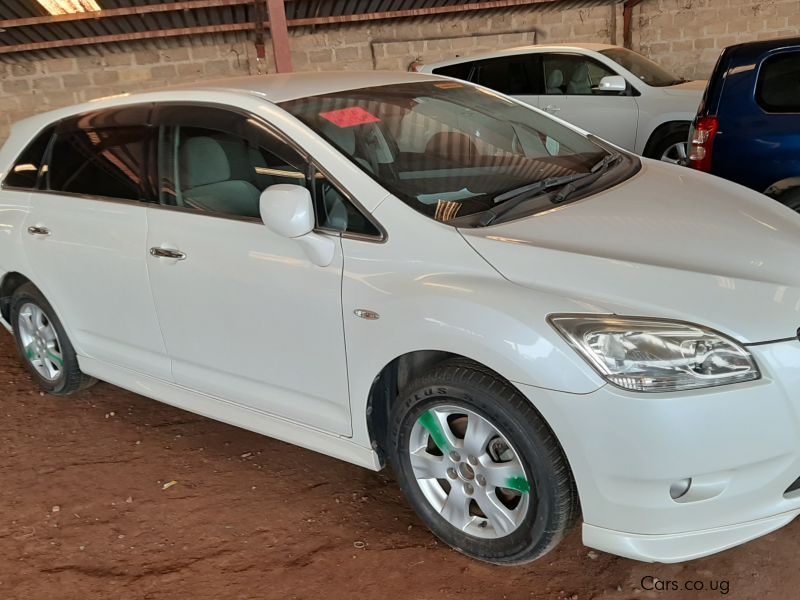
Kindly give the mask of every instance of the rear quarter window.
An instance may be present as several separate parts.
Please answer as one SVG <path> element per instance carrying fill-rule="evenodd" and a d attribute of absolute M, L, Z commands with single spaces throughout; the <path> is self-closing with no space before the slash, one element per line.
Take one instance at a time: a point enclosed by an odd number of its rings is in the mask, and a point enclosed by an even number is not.
<path fill-rule="evenodd" d="M 760 106 L 769 113 L 800 113 L 800 51 L 783 53 L 767 58 L 762 64 L 757 85 L 757 100 Z"/>
<path fill-rule="evenodd" d="M 38 176 L 45 154 L 55 128 L 51 126 L 46 129 L 42 132 L 32 141 L 28 145 L 23 151 L 15 162 L 4 181 L 5 186 L 24 189 L 34 189 L 37 185 Z"/>

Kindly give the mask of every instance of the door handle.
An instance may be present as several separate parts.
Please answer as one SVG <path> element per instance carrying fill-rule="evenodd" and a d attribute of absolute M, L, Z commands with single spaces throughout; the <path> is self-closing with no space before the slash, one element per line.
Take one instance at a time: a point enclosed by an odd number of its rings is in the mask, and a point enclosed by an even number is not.
<path fill-rule="evenodd" d="M 186 258 L 186 254 L 178 250 L 166 248 L 158 247 L 152 247 L 149 252 L 153 256 L 158 258 L 162 258 L 176 260 L 183 260 Z"/>
<path fill-rule="evenodd" d="M 50 236 L 51 232 L 49 229 L 43 226 L 30 226 L 27 228 L 27 232 L 32 235 Z"/>
<path fill-rule="evenodd" d="M 561 110 L 559 106 L 551 104 L 550 104 L 546 106 L 544 110 L 548 112 L 557 112 Z"/>

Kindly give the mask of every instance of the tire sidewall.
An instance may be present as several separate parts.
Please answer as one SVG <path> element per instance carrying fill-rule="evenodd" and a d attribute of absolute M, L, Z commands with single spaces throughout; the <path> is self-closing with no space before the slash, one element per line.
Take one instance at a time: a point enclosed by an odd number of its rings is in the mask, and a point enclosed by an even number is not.
<path fill-rule="evenodd" d="M 77 361 L 74 351 L 58 318 L 51 305 L 36 288 L 26 285 L 15 293 L 12 299 L 10 315 L 16 345 L 26 369 L 42 389 L 54 394 L 58 394 L 64 391 L 68 385 L 68 374 L 73 366 L 71 363 Z M 24 304 L 33 304 L 39 307 L 44 312 L 56 331 L 62 356 L 63 364 L 60 376 L 54 381 L 48 380 L 41 376 L 36 369 L 30 362 L 22 345 L 19 327 L 19 311 Z"/>
<path fill-rule="evenodd" d="M 555 503 L 555 476 L 547 451 L 540 442 L 536 431 L 523 415 L 516 414 L 512 407 L 488 396 L 484 390 L 474 390 L 462 383 L 427 382 L 406 391 L 394 411 L 390 431 L 391 457 L 401 487 L 413 508 L 437 537 L 460 552 L 479 559 L 498 564 L 511 564 L 519 562 L 526 556 L 550 545 Z M 511 534 L 492 540 L 470 536 L 451 525 L 436 511 L 423 494 L 415 478 L 410 464 L 409 443 L 411 430 L 419 417 L 428 410 L 441 405 L 461 406 L 487 419 L 507 438 L 518 454 L 531 488 L 528 511 L 522 524 Z"/>

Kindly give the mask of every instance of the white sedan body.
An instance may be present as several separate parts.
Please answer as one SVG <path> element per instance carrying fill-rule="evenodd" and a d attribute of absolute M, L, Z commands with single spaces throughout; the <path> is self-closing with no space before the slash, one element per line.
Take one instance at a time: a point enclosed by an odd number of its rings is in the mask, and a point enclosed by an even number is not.
<path fill-rule="evenodd" d="M 375 236 L 317 232 L 333 248 L 331 261 L 321 261 L 302 243 L 276 234 L 256 220 L 222 218 L 141 202 L 5 188 L 0 191 L 0 277 L 25 276 L 43 292 L 59 315 L 86 374 L 166 403 L 373 469 L 383 466 L 369 429 L 368 402 L 375 377 L 397 357 L 425 350 L 465 356 L 499 373 L 531 401 L 558 437 L 578 484 L 586 545 L 639 560 L 671 562 L 702 556 L 747 541 L 786 524 L 800 512 L 800 496 L 783 492 L 800 474 L 800 342 L 795 338 L 800 319 L 800 273 L 795 265 L 800 243 L 800 218 L 785 207 L 728 182 L 647 159 L 633 177 L 594 196 L 531 216 L 484 227 L 456 228 L 416 212 L 277 103 L 340 90 L 441 79 L 429 75 L 371 73 L 279 76 L 104 99 L 18 122 L 0 153 L 0 178 L 4 179 L 29 141 L 51 123 L 76 115 L 150 103 L 234 111 L 305 153 L 379 229 Z M 609 385 L 546 321 L 554 313 L 621 314 L 701 323 L 747 346 L 762 372 L 758 380 L 692 391 L 644 395 Z M 693 494 L 677 503 L 669 495 L 670 484 L 691 477 Z M 185 261 L 151 255 L 156 248 L 181 251 Z"/>
<path fill-rule="evenodd" d="M 469 80 L 493 87 L 488 82 L 484 82 L 479 71 L 491 62 L 500 63 L 512 73 L 519 62 L 535 58 L 545 61 L 536 67 L 543 70 L 542 88 L 536 94 L 505 92 L 514 97 L 637 154 L 643 154 L 653 136 L 667 127 L 681 125 L 688 126 L 695 116 L 706 85 L 706 81 L 690 81 L 661 86 L 651 85 L 603 52 L 623 50 L 613 45 L 588 43 L 579 44 L 532 45 L 422 65 L 419 72 L 447 75 L 447 68 L 467 63 L 476 65 Z M 622 76 L 628 85 L 629 93 L 610 95 L 597 88 L 601 78 L 614 75 Z M 578 68 L 565 71 L 564 62 L 570 68 L 573 61 Z"/>

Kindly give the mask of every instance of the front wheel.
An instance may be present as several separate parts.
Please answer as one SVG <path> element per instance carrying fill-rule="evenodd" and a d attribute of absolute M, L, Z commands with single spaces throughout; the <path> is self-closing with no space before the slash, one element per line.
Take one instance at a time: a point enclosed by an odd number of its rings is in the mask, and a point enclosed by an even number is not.
<path fill-rule="evenodd" d="M 555 547 L 575 520 L 578 509 L 577 495 L 571 473 L 562 449 L 542 417 L 515 388 L 484 367 L 470 361 L 455 359 L 442 363 L 409 385 L 394 407 L 389 435 L 391 458 L 401 486 L 412 507 L 437 537 L 458 551 L 474 558 L 496 564 L 519 564 L 537 559 Z"/>

